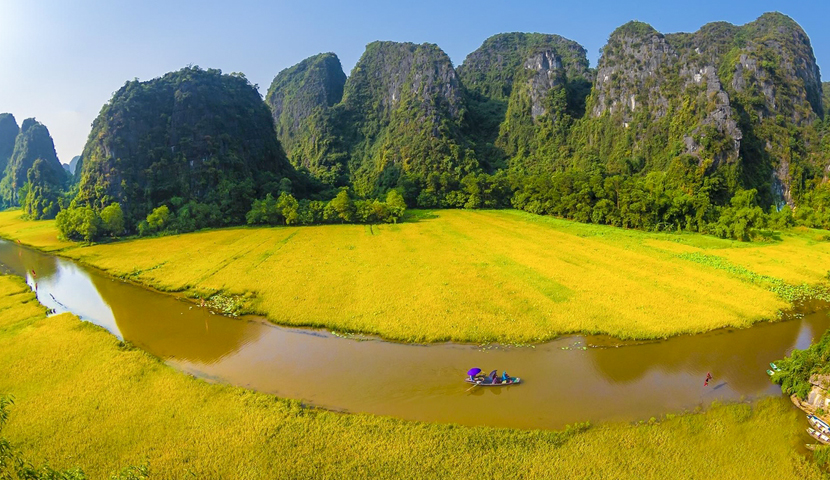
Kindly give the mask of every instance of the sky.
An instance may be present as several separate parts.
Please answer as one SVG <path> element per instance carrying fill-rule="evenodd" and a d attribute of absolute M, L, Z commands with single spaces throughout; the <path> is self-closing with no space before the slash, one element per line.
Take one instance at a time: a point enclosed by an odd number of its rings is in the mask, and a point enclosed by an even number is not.
<path fill-rule="evenodd" d="M 495 1 L 425 0 L 402 2 L 367 0 L 357 2 L 312 0 L 288 2 L 157 0 L 136 1 L 0 0 L 0 112 L 12 112 L 20 124 L 24 118 L 35 117 L 49 128 L 62 163 L 81 153 L 92 123 L 101 108 L 128 79 L 148 80 L 191 64 L 231 72 L 243 72 L 264 94 L 276 73 L 314 54 L 332 51 L 339 56 L 347 75 L 359 58 L 366 44 L 376 40 L 437 43 L 457 66 L 490 35 L 514 31 L 552 33 L 577 41 L 587 49 L 591 67 L 596 65 L 601 47 L 615 28 L 632 19 L 647 22 L 661 32 L 693 31 L 711 21 L 727 21 L 738 25 L 750 22 L 766 11 L 779 11 L 793 17 L 810 36 L 819 66 L 827 66 L 823 78 L 830 79 L 830 0 L 696 0 L 681 2 L 646 0 Z"/>

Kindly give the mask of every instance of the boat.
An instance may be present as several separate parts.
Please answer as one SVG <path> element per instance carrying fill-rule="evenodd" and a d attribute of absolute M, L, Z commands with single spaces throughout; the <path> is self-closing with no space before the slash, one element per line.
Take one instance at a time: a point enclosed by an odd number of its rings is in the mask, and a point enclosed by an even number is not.
<path fill-rule="evenodd" d="M 464 380 L 468 383 L 480 386 L 497 386 L 495 387 L 516 385 L 521 383 L 521 379 L 517 377 L 511 377 L 505 382 L 501 381 L 497 383 L 492 382 L 489 378 L 478 378 L 474 380 L 468 377 Z"/>
<path fill-rule="evenodd" d="M 770 376 L 772 376 L 776 373 L 774 372 L 773 371 L 768 369 L 767 371 L 766 369 L 766 373 Z"/>
<path fill-rule="evenodd" d="M 807 428 L 807 432 L 814 438 L 823 444 L 827 445 L 830 444 L 830 437 L 812 428 Z"/>
<path fill-rule="evenodd" d="M 814 415 L 808 415 L 808 420 L 811 425 L 817 430 L 825 434 L 830 435 L 830 424 L 829 424 L 818 417 Z"/>
<path fill-rule="evenodd" d="M 506 386 L 515 385 L 521 383 L 521 379 L 517 377 L 512 377 L 508 376 L 506 380 L 502 380 L 502 378 L 497 375 L 497 370 L 492 371 L 489 375 L 483 376 L 478 375 L 481 369 L 475 368 L 477 369 L 472 369 L 468 372 L 468 376 L 465 381 L 476 386 Z"/>
<path fill-rule="evenodd" d="M 775 365 L 775 364 L 771 362 L 770 364 L 769 364 L 772 370 L 776 372 L 780 371 L 780 368 Z"/>

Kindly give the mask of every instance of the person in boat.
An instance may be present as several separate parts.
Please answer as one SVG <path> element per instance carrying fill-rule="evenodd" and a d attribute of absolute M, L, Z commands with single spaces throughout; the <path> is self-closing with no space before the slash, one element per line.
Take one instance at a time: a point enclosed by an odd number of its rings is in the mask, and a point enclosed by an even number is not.
<path fill-rule="evenodd" d="M 511 378 L 506 371 L 503 371 L 502 378 L 501 376 L 502 383 L 510 383 L 510 382 L 512 379 Z"/>
<path fill-rule="evenodd" d="M 496 384 L 497 374 L 497 370 L 493 370 L 488 376 L 489 383 L 494 384 Z"/>

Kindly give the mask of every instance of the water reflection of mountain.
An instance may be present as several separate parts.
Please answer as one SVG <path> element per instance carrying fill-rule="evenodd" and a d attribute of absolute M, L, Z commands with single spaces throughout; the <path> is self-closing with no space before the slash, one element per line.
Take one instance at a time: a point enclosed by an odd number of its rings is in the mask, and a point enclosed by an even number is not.
<path fill-rule="evenodd" d="M 199 364 L 211 364 L 230 354 L 237 352 L 246 344 L 257 340 L 265 327 L 254 322 L 210 314 L 207 308 L 202 308 L 168 295 L 158 293 L 133 285 L 106 277 L 91 271 L 89 275 L 100 294 L 109 305 L 124 339 L 133 343 L 161 358 L 175 357 Z"/>
<path fill-rule="evenodd" d="M 265 327 L 255 323 L 210 314 L 207 310 L 169 296 L 113 279 L 103 274 L 69 261 L 22 247 L 11 242 L 0 240 L 0 261 L 11 273 L 29 278 L 31 284 L 39 283 L 39 299 L 52 308 L 53 300 L 91 321 L 121 335 L 125 339 L 162 358 L 176 357 L 196 363 L 209 364 L 237 351 L 247 343 L 257 340 Z"/>
<path fill-rule="evenodd" d="M 799 320 L 757 325 L 751 328 L 672 338 L 666 341 L 616 348 L 589 349 L 593 363 L 601 374 L 613 382 L 626 383 L 637 381 L 653 370 L 669 373 L 686 372 L 698 374 L 710 371 L 716 376 L 719 382 L 726 381 L 732 389 L 743 395 L 749 395 L 760 392 L 769 387 L 769 381 L 764 373 L 770 361 L 783 358 L 805 333 L 809 337 L 821 335 L 830 325 L 830 320 L 825 313 L 811 315 Z"/>
<path fill-rule="evenodd" d="M 52 277 L 57 273 L 58 267 L 56 258 L 23 248 L 9 241 L 0 240 L 0 262 L 7 266 L 12 273 L 26 278 L 34 269 L 38 278 L 45 279 Z"/>

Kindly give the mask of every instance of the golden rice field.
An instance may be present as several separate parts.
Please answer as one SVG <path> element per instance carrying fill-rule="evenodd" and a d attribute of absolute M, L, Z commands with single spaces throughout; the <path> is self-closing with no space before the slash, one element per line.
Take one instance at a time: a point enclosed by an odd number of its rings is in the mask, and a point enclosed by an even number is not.
<path fill-rule="evenodd" d="M 749 244 L 693 234 L 658 234 L 577 223 L 513 211 L 445 211 L 417 212 L 413 221 L 384 226 L 336 225 L 309 227 L 235 228 L 79 247 L 57 241 L 52 222 L 25 222 L 14 211 L 0 213 L 0 234 L 99 267 L 111 273 L 162 289 L 204 296 L 217 292 L 246 296 L 247 311 L 259 313 L 280 324 L 324 327 L 340 331 L 370 333 L 401 341 L 539 342 L 569 332 L 604 333 L 623 338 L 653 338 L 706 331 L 727 326 L 744 327 L 761 320 L 773 318 L 790 304 L 763 286 L 748 282 L 732 272 L 683 258 L 689 252 L 718 257 L 732 265 L 790 282 L 814 284 L 828 280 L 830 242 L 821 239 L 822 232 L 796 229 L 783 233 L 781 240 L 765 244 Z"/>
<path fill-rule="evenodd" d="M 820 479 L 820 473 L 808 457 L 798 453 L 803 416 L 783 398 L 772 398 L 756 403 L 712 407 L 704 414 L 687 414 L 639 425 L 615 424 L 576 428 L 566 432 L 526 431 L 411 422 L 362 414 L 343 414 L 305 408 L 300 403 L 227 386 L 207 383 L 177 372 L 142 351 L 123 347 L 112 335 L 67 313 L 47 318 L 32 294 L 19 278 L 0 276 L 0 393 L 15 396 L 9 422 L 1 434 L 35 466 L 47 461 L 54 469 L 80 467 L 92 478 L 106 478 L 128 465 L 149 465 L 151 478 L 237 478 L 241 479 L 336 478 L 471 478 L 610 478 L 655 479 L 676 478 L 743 479 L 751 478 Z"/>

